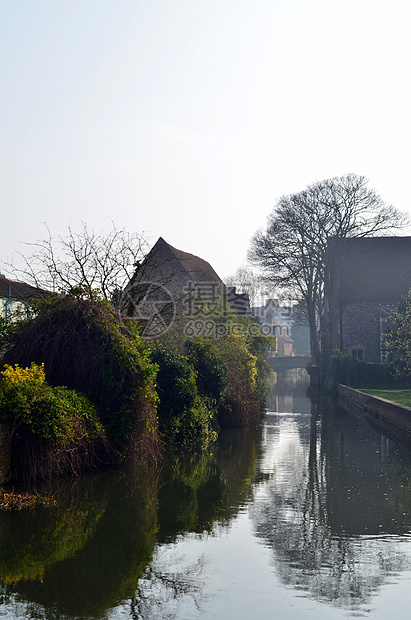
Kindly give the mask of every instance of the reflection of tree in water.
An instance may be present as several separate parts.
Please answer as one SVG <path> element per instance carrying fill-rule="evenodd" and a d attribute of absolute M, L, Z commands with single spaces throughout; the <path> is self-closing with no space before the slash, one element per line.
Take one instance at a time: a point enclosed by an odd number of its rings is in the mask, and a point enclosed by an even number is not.
<path fill-rule="evenodd" d="M 158 527 L 157 540 L 159 544 L 152 561 L 139 585 L 132 603 L 133 619 L 158 618 L 179 618 L 182 609 L 192 609 L 193 613 L 201 613 L 201 606 L 205 599 L 204 557 L 193 563 L 183 556 L 174 557 L 174 541 L 190 532 L 200 537 L 215 535 L 216 529 L 228 527 L 240 508 L 248 503 L 252 496 L 253 483 L 259 479 L 257 464 L 260 456 L 261 432 L 249 430 L 245 433 L 242 429 L 221 433 L 218 442 L 209 451 L 198 454 L 172 454 L 165 460 L 158 496 Z M 184 617 L 191 617 L 188 612 Z"/>
<path fill-rule="evenodd" d="M 365 605 L 375 591 L 386 582 L 388 577 L 398 571 L 409 570 L 411 566 L 410 559 L 398 539 L 388 535 L 384 536 L 350 535 L 335 531 L 334 526 L 340 515 L 330 514 L 335 504 L 331 496 L 340 494 L 341 490 L 332 471 L 334 446 L 324 442 L 318 406 L 314 402 L 312 416 L 274 416 L 266 432 L 274 435 L 265 465 L 273 471 L 271 480 L 258 488 L 252 514 L 257 536 L 264 539 L 266 545 L 273 549 L 276 571 L 284 583 L 317 599 L 337 606 L 354 610 Z M 361 475 L 361 471 L 357 471 L 357 477 Z"/>
<path fill-rule="evenodd" d="M 0 575 L 4 586 L 0 591 L 0 598 L 11 618 L 52 619 L 57 618 L 104 618 L 120 606 L 126 617 L 142 618 L 175 617 L 182 604 L 197 611 L 203 599 L 204 562 L 172 557 L 175 540 L 188 534 L 201 537 L 215 535 L 216 527 L 226 527 L 252 496 L 252 485 L 257 478 L 257 465 L 260 454 L 260 431 L 222 433 L 217 445 L 198 454 L 175 454 L 165 461 L 161 476 L 158 468 L 138 467 L 130 471 L 119 470 L 84 476 L 75 481 L 55 480 L 46 491 L 57 499 L 57 508 L 21 514 L 0 514 Z"/>
<path fill-rule="evenodd" d="M 57 506 L 12 514 L 2 514 L 0 521 L 0 572 L 3 582 L 7 585 L 14 585 L 28 581 L 42 581 L 48 567 L 74 556 L 93 537 L 106 508 L 105 495 L 92 494 L 92 484 L 85 485 L 76 480 L 63 479 L 55 482 L 52 493 Z M 92 480 L 91 474 L 87 479 Z"/>
<path fill-rule="evenodd" d="M 147 468 L 128 472 L 115 471 L 81 477 L 74 484 L 67 480 L 60 480 L 52 483 L 57 501 L 56 511 L 45 510 L 25 515 L 3 515 L 10 518 L 9 522 L 3 519 L 1 531 L 10 537 L 10 548 L 24 547 L 24 527 L 16 528 L 16 516 L 23 519 L 30 543 L 28 561 L 22 552 L 18 558 L 21 573 L 24 567 L 24 577 L 16 583 L 15 561 L 11 552 L 6 554 L 2 565 L 2 580 L 6 583 L 3 594 L 7 610 L 13 609 L 13 618 L 76 618 L 83 617 L 101 619 L 108 609 L 133 596 L 139 580 L 151 559 L 155 541 L 157 474 Z M 36 566 L 41 559 L 46 564 L 40 580 L 29 573 L 29 567 Z M 45 532 L 50 537 L 50 544 L 45 546 Z M 7 575 L 13 576 L 12 584 L 7 586 Z M 53 553 L 43 554 L 53 546 Z M 73 486 L 79 487 L 75 493 Z"/>
<path fill-rule="evenodd" d="M 183 570 L 170 571 L 170 567 L 160 566 L 157 556 L 140 582 L 136 595 L 131 602 L 131 617 L 135 620 L 155 619 L 170 620 L 178 617 L 180 601 L 189 597 L 193 606 L 198 612 L 202 612 L 201 605 L 205 597 L 203 593 L 204 582 L 201 578 L 204 571 L 204 558 L 200 557 L 194 564 L 185 566 Z M 179 558 L 175 563 L 181 567 L 184 562 L 184 558 Z"/>
<path fill-rule="evenodd" d="M 211 531 L 215 522 L 227 525 L 236 515 L 240 507 L 246 504 L 252 498 L 252 482 L 256 479 L 258 458 L 260 453 L 260 443 L 261 431 L 248 429 L 246 433 L 242 428 L 221 433 L 218 442 L 207 451 L 199 453 L 171 453 L 165 460 L 158 495 L 158 529 L 157 540 L 161 543 L 168 543 L 174 541 L 181 534 L 188 532 L 202 533 Z"/>

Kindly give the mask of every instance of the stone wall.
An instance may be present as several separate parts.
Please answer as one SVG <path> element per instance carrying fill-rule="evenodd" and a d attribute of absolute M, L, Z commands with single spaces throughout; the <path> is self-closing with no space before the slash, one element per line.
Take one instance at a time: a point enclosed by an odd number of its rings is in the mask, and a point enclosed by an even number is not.
<path fill-rule="evenodd" d="M 366 416 L 385 423 L 394 429 L 403 431 L 408 434 L 411 434 L 411 408 L 377 397 L 369 395 L 343 385 L 338 385 L 338 406 L 351 413 L 357 413 L 361 412 Z"/>
<path fill-rule="evenodd" d="M 353 347 L 363 349 L 364 353 L 363 359 L 368 362 L 379 364 L 382 362 L 381 357 L 381 318 L 389 315 L 397 311 L 399 302 L 395 301 L 386 302 L 371 300 L 345 300 L 340 302 L 340 310 L 341 320 L 340 327 L 341 349 L 344 354 L 351 354 Z"/>

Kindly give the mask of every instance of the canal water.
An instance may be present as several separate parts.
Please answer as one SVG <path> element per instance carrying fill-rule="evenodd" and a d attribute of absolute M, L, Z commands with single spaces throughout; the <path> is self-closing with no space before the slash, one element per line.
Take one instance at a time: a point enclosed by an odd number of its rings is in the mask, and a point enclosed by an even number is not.
<path fill-rule="evenodd" d="M 169 455 L 159 470 L 106 471 L 72 480 L 62 480 L 39 488 L 54 495 L 56 506 L 17 513 L 0 512 L 0 618 L 61 619 L 108 619 L 247 620 L 319 618 L 330 620 L 338 618 L 409 619 L 411 574 L 411 450 L 372 428 L 367 422 L 335 409 L 329 402 L 308 399 L 306 371 L 290 371 L 279 376 L 267 399 L 268 411 L 260 430 L 224 432 L 216 445 L 200 455 Z"/>

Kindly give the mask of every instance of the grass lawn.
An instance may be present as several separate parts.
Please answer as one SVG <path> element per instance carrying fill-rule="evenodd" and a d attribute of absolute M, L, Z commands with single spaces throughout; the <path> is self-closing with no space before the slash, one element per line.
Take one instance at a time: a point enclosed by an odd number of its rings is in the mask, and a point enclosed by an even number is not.
<path fill-rule="evenodd" d="M 380 397 L 406 406 L 411 407 L 411 390 L 387 390 L 365 389 L 358 390 L 370 395 Z"/>

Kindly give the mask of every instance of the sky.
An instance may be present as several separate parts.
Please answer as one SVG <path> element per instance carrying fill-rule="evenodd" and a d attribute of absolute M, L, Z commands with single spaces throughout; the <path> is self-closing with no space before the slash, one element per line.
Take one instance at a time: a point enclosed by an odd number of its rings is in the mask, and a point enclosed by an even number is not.
<path fill-rule="evenodd" d="M 265 222 L 281 196 L 300 191 L 316 181 L 353 172 L 368 177 L 370 186 L 387 202 L 410 214 L 409 179 L 411 132 L 411 91 L 409 84 L 411 41 L 406 0 L 125 0 L 0 0 L 0 271 L 9 275 L 7 263 L 19 263 L 19 253 L 31 254 L 30 244 L 48 236 L 46 225 L 55 239 L 66 234 L 67 226 L 79 231 L 83 222 L 96 233 L 114 226 L 145 235 L 152 246 L 160 235 L 171 245 L 206 259 L 223 279 L 246 263 L 251 237 Z"/>

